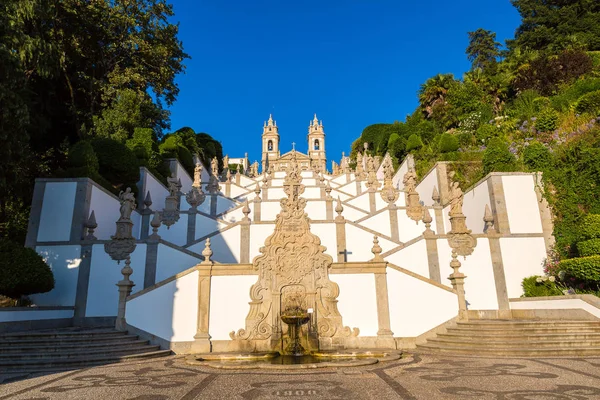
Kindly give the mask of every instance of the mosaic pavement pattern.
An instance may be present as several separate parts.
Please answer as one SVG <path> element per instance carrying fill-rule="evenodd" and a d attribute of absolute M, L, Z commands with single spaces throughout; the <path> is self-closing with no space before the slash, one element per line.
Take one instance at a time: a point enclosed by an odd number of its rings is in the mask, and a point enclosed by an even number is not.
<path fill-rule="evenodd" d="M 436 357 L 425 355 L 409 355 L 403 360 L 362 367 L 339 369 L 322 369 L 298 371 L 244 371 L 219 370 L 206 367 L 194 367 L 186 365 L 181 357 L 174 356 L 141 362 L 116 364 L 39 376 L 0 375 L 0 399 L 31 400 L 70 399 L 147 400 L 237 399 L 244 400 L 297 399 L 443 399 L 514 400 L 577 400 L 600 399 L 600 358 L 571 359 L 498 359 L 451 357 Z"/>

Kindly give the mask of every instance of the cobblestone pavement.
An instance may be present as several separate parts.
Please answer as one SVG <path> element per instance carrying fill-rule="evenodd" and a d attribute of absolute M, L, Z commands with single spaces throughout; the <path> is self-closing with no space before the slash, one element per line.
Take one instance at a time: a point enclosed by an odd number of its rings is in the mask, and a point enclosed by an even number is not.
<path fill-rule="evenodd" d="M 600 358 L 538 359 L 497 359 L 454 357 L 437 357 L 415 354 L 396 361 L 355 368 L 334 368 L 292 371 L 258 370 L 221 370 L 208 367 L 195 367 L 185 364 L 182 358 L 174 356 L 141 362 L 115 364 L 39 376 L 8 375 L 0 376 L 5 381 L 0 386 L 0 399 L 33 400 L 61 399 L 148 400 L 235 399 L 245 400 L 292 399 L 437 399 L 518 400 L 577 400 L 600 399 Z"/>

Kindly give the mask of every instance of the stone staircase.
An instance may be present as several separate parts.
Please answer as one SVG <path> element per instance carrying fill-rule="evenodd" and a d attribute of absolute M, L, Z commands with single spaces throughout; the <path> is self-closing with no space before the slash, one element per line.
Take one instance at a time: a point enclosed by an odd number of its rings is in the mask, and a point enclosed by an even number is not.
<path fill-rule="evenodd" d="M 600 356 L 600 322 L 588 321 L 517 320 L 476 320 L 465 322 L 458 322 L 455 326 L 447 328 L 446 333 L 438 334 L 435 338 L 429 339 L 425 344 L 417 345 L 417 352 L 440 355 L 453 355 L 503 357 L 562 357 L 585 356 Z"/>
<path fill-rule="evenodd" d="M 22 332 L 0 334 L 0 373 L 11 373 L 58 371 L 130 360 L 143 359 L 165 356 L 171 354 L 171 350 L 160 350 L 160 346 L 155 346 L 135 335 L 131 335 L 126 332 L 117 331 L 113 328 L 66 328 L 48 331 Z"/>

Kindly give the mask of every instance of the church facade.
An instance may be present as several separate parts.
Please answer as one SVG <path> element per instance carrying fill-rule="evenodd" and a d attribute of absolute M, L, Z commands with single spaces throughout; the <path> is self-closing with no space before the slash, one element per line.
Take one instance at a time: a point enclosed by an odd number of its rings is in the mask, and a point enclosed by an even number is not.
<path fill-rule="evenodd" d="M 307 139 L 308 145 L 308 154 L 306 154 L 293 150 L 282 155 L 280 149 L 280 142 L 279 127 L 270 114 L 269 120 L 264 123 L 262 137 L 262 171 L 272 170 L 273 171 L 285 171 L 290 163 L 292 155 L 292 151 L 294 151 L 297 162 L 301 170 L 312 170 L 324 172 L 326 168 L 325 137 L 323 122 L 318 120 L 316 113 L 313 119 L 309 123 Z"/>

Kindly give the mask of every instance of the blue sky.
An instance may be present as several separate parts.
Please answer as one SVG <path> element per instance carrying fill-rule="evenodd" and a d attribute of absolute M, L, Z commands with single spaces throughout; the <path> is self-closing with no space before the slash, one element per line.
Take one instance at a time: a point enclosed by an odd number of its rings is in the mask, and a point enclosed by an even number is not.
<path fill-rule="evenodd" d="M 171 0 L 185 50 L 193 58 L 186 61 L 187 71 L 176 79 L 181 90 L 177 101 L 170 109 L 173 130 L 189 125 L 198 132 L 207 132 L 222 143 L 226 154 L 234 158 L 248 152 L 251 160 L 260 160 L 262 124 L 272 112 L 279 127 L 282 153 L 291 149 L 291 143 L 296 142 L 298 151 L 307 151 L 306 136 L 309 122 L 315 112 L 325 125 L 327 160 L 339 160 L 342 151 L 349 152 L 351 144 L 369 124 L 401 121 L 416 108 L 418 87 L 428 78 L 438 73 L 453 73 L 460 78 L 470 65 L 464 52 L 468 44 L 467 32 L 482 28 L 495 31 L 500 42 L 513 37 L 520 20 L 509 0 L 431 0 L 427 1 L 375 0 L 234 0 Z"/>

